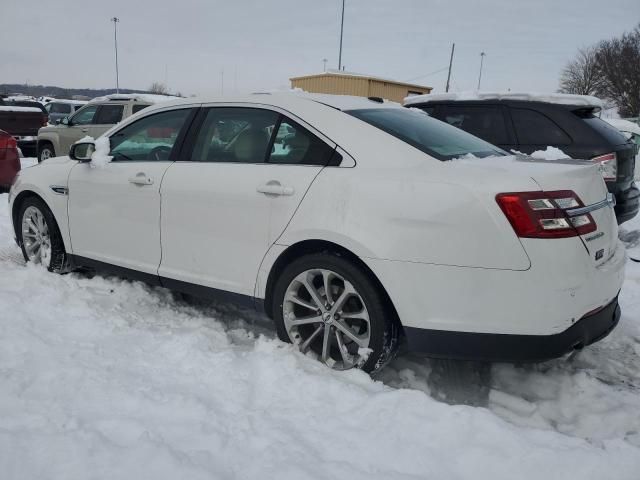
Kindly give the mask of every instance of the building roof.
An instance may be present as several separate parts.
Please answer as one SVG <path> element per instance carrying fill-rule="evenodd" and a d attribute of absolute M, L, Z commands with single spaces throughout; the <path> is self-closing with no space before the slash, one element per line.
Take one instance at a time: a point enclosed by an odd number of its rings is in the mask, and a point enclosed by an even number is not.
<path fill-rule="evenodd" d="M 446 93 L 410 96 L 405 98 L 404 105 L 411 105 L 420 104 L 429 102 L 446 101 L 492 100 L 510 100 L 533 101 L 539 102 L 602 108 L 604 103 L 598 98 L 592 96 L 554 93 L 524 92 L 485 92 L 470 91 L 466 92 Z"/>
<path fill-rule="evenodd" d="M 317 78 L 327 76 L 336 76 L 346 78 L 363 78 L 371 80 L 405 86 L 410 88 L 423 89 L 431 91 L 432 87 L 400 81 L 366 74 L 339 70 L 330 69 L 325 72 L 315 74 L 305 75 L 290 78 L 290 81 L 311 78 Z"/>

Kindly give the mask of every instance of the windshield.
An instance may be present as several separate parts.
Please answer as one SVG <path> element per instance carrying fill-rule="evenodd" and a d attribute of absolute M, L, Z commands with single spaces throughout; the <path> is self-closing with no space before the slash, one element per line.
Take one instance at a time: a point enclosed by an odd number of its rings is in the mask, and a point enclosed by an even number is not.
<path fill-rule="evenodd" d="M 448 160 L 470 155 L 478 157 L 498 156 L 509 155 L 504 150 L 459 129 L 438 120 L 431 118 L 425 113 L 403 108 L 381 108 L 379 109 L 368 109 L 350 110 L 345 112 L 388 133 L 439 160 Z"/>

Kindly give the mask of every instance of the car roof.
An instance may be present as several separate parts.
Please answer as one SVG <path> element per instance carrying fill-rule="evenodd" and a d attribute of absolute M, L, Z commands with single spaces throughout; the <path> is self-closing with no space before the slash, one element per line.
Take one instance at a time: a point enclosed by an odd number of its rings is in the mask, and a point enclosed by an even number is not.
<path fill-rule="evenodd" d="M 599 98 L 586 95 L 563 94 L 555 93 L 525 92 L 458 92 L 454 93 L 450 93 L 430 94 L 405 97 L 404 105 L 408 106 L 436 102 L 484 101 L 494 100 L 503 101 L 534 102 L 553 104 L 588 107 L 603 109 L 603 102 Z"/>
<path fill-rule="evenodd" d="M 185 98 L 173 100 L 156 104 L 155 108 L 185 105 L 219 103 L 244 103 L 259 104 L 283 107 L 289 107 L 309 102 L 319 103 L 341 111 L 380 108 L 402 108 L 401 104 L 376 97 L 363 97 L 344 95 L 318 94 L 296 91 L 287 91 L 283 92 L 257 92 L 252 94 L 240 96 L 208 96 Z"/>

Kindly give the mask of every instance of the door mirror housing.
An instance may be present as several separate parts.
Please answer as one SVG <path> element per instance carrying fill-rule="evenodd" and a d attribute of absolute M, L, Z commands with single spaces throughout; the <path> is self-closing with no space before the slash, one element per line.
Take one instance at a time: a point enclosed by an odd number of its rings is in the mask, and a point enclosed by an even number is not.
<path fill-rule="evenodd" d="M 95 142 L 81 142 L 73 145 L 72 146 L 69 153 L 69 157 L 74 160 L 81 162 L 90 162 L 92 158 L 92 155 L 95 151 Z"/>

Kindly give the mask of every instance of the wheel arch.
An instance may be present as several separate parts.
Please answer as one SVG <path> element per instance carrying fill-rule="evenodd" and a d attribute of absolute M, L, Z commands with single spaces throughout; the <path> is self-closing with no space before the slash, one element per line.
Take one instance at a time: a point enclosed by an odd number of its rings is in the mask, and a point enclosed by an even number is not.
<path fill-rule="evenodd" d="M 43 202 L 52 213 L 53 218 L 56 224 L 59 230 L 60 228 L 59 224 L 56 218 L 52 207 L 43 196 L 32 190 L 23 190 L 17 194 L 16 198 L 13 201 L 12 206 L 11 217 L 17 242 L 21 247 L 22 240 L 21 235 L 19 235 L 20 226 L 18 217 L 23 203 L 29 198 L 36 198 Z"/>
<path fill-rule="evenodd" d="M 264 309 L 267 315 L 273 319 L 272 303 L 274 286 L 279 276 L 283 271 L 286 266 L 296 259 L 309 254 L 325 252 L 330 252 L 349 260 L 370 278 L 382 296 L 389 309 L 389 312 L 401 327 L 402 325 L 396 309 L 385 287 L 377 276 L 365 262 L 350 250 L 336 243 L 326 240 L 311 239 L 298 242 L 286 248 L 277 258 L 271 267 L 267 278 L 265 290 Z"/>

